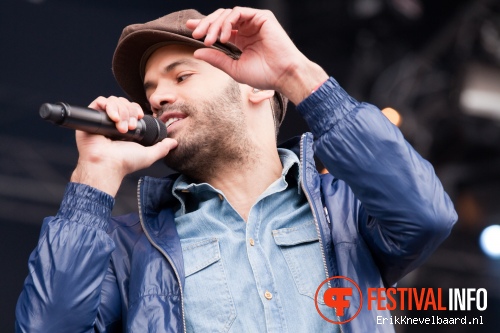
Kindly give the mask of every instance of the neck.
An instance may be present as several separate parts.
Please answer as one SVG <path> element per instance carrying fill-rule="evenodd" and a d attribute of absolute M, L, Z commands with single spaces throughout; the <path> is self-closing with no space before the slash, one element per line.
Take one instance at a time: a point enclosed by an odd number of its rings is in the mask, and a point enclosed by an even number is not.
<path fill-rule="evenodd" d="M 227 164 L 221 167 L 208 179 L 204 180 L 216 188 L 222 191 L 231 205 L 240 215 L 246 221 L 247 221 L 250 210 L 257 200 L 260 195 L 277 179 L 281 176 L 282 170 L 282 165 L 275 147 L 272 151 L 268 151 L 262 154 L 254 155 L 251 159 L 237 165 Z"/>

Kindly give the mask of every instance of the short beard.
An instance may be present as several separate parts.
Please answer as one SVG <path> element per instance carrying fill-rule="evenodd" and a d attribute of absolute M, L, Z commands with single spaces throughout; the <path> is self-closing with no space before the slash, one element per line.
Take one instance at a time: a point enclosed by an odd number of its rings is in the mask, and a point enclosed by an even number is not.
<path fill-rule="evenodd" d="M 197 181 L 206 181 L 213 178 L 223 167 L 241 167 L 250 162 L 251 143 L 246 133 L 247 128 L 242 106 L 241 93 L 238 84 L 232 79 L 220 96 L 213 100 L 200 102 L 197 106 L 188 103 L 184 103 L 171 107 L 187 114 L 191 119 L 191 125 L 183 130 L 183 135 L 177 138 L 178 146 L 167 154 L 164 161 L 168 167 Z"/>

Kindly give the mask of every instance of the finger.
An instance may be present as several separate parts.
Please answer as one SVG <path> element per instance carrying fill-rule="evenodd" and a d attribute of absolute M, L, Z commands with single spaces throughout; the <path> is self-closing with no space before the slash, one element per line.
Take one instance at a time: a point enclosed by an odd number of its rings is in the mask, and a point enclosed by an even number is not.
<path fill-rule="evenodd" d="M 193 38 L 198 39 L 200 39 L 207 35 L 208 30 L 213 21 L 215 21 L 220 14 L 225 10 L 221 8 L 212 13 L 199 21 L 198 24 L 194 30 L 192 34 Z"/>
<path fill-rule="evenodd" d="M 235 7 L 231 13 L 226 19 L 231 25 L 233 30 L 238 30 L 244 27 L 247 34 L 253 34 L 259 31 L 264 23 L 269 20 L 276 20 L 272 12 L 268 10 L 257 10 L 252 8 L 244 7 Z"/>
<path fill-rule="evenodd" d="M 217 40 L 220 37 L 221 40 L 225 36 L 228 40 L 232 29 L 231 23 L 226 22 L 226 18 L 231 14 L 232 10 L 230 9 L 224 9 L 218 16 L 211 24 L 208 30 L 204 43 L 207 46 L 213 45 Z"/>
<path fill-rule="evenodd" d="M 238 30 L 241 26 L 245 25 L 247 31 L 246 32 L 247 36 L 249 32 L 247 28 L 251 28 L 249 24 L 245 24 L 253 20 L 252 24 L 254 25 L 253 29 L 249 30 L 253 33 L 257 32 L 265 21 L 258 20 L 257 18 L 265 16 L 265 11 L 257 10 L 252 8 L 242 7 L 236 7 L 226 16 L 221 29 L 220 38 L 220 42 L 225 43 L 230 42 L 235 44 L 235 39 L 238 34 Z"/>
<path fill-rule="evenodd" d="M 170 138 L 166 138 L 161 141 L 151 147 L 159 146 L 157 147 L 160 151 L 161 150 L 164 152 L 162 156 L 164 156 L 171 150 L 176 148 L 178 144 L 177 140 Z"/>
<path fill-rule="evenodd" d="M 105 111 L 110 119 L 117 123 L 119 123 L 121 119 L 120 113 L 119 111 L 118 98 L 114 96 L 109 96 L 111 97 L 106 98 L 102 110 Z"/>
<path fill-rule="evenodd" d="M 197 49 L 194 53 L 194 57 L 198 59 L 202 60 L 223 71 L 238 81 L 233 75 L 234 72 L 233 67 L 238 61 L 233 59 L 224 53 L 220 51 L 214 49 L 208 48 Z"/>
<path fill-rule="evenodd" d="M 102 96 L 100 96 L 90 103 L 88 107 L 93 109 L 102 111 L 106 111 L 107 100 L 108 99 Z"/>
<path fill-rule="evenodd" d="M 229 41 L 233 34 L 237 34 L 237 30 L 233 30 L 233 24 L 229 19 L 228 21 L 229 16 L 229 14 L 224 21 L 221 28 L 220 38 L 219 39 L 221 43 L 226 43 Z"/>
<path fill-rule="evenodd" d="M 115 122 L 121 121 L 120 120 L 120 115 L 119 117 L 118 107 L 116 103 L 116 97 L 112 96 L 108 97 L 109 98 L 104 97 L 100 96 L 102 97 L 99 97 L 90 104 L 89 107 L 98 110 L 105 111 L 109 117 L 109 118 Z"/>
<path fill-rule="evenodd" d="M 120 133 L 124 133 L 128 131 L 130 116 L 129 110 L 128 105 L 129 107 L 129 102 L 125 103 L 124 99 L 122 99 L 112 96 L 108 100 L 108 105 L 106 109 L 109 116 L 111 111 L 111 113 L 118 113 L 118 118 L 116 122 L 116 127 Z"/>
<path fill-rule="evenodd" d="M 139 114 L 139 107 L 138 109 L 136 103 L 131 103 L 126 99 L 121 97 L 119 100 L 124 109 L 124 112 L 128 112 L 128 119 L 127 128 L 128 130 L 132 130 L 136 128 Z"/>
<path fill-rule="evenodd" d="M 159 142 L 154 145 L 149 147 L 144 147 L 147 151 L 146 155 L 148 159 L 150 164 L 152 164 L 158 160 L 166 156 L 171 150 L 176 148 L 178 144 L 178 143 L 175 139 L 169 138 L 165 138 L 165 139 Z"/>
<path fill-rule="evenodd" d="M 236 38 L 238 34 L 238 30 L 233 30 L 232 29 L 231 34 L 228 40 L 229 41 L 224 42 L 224 43 L 228 42 L 233 44 L 237 46 L 238 46 L 236 42 Z"/>
<path fill-rule="evenodd" d="M 238 28 L 241 23 L 241 21 L 245 19 L 245 16 L 243 16 L 242 10 L 245 8 L 239 7 L 235 7 L 227 18 L 227 22 L 230 24 L 231 24 L 232 29 L 238 29 Z M 248 18 L 248 17 L 246 18 L 247 20 Z"/>
<path fill-rule="evenodd" d="M 131 120 L 129 124 L 129 129 L 133 130 L 134 129 L 137 127 L 138 120 L 142 119 L 144 116 L 144 112 L 142 108 L 139 104 L 135 103 L 131 103 L 131 107 L 134 109 L 133 113 L 135 117 L 133 118 L 131 118 Z"/>
<path fill-rule="evenodd" d="M 144 116 L 144 111 L 142 107 L 137 103 L 133 102 L 132 104 L 137 108 L 137 117 L 138 119 L 142 119 Z"/>
<path fill-rule="evenodd" d="M 236 28 L 243 22 L 262 17 L 264 17 L 269 14 L 272 14 L 272 12 L 268 10 L 264 10 L 256 9 L 248 7 L 234 7 L 228 19 L 233 25 Z"/>
<path fill-rule="evenodd" d="M 188 19 L 188 21 L 186 23 L 186 27 L 191 30 L 195 30 L 199 23 L 200 23 L 201 19 Z"/>

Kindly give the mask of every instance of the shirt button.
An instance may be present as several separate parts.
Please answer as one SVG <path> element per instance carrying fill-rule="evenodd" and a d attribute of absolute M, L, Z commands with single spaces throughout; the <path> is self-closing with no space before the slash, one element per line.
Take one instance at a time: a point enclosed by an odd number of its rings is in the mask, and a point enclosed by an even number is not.
<path fill-rule="evenodd" d="M 271 300 L 273 296 L 271 292 L 267 291 L 264 293 L 264 295 L 267 300 Z"/>
<path fill-rule="evenodd" d="M 249 242 L 252 247 L 253 245 L 254 247 L 255 243 L 252 237 L 251 239 L 250 237 Z"/>

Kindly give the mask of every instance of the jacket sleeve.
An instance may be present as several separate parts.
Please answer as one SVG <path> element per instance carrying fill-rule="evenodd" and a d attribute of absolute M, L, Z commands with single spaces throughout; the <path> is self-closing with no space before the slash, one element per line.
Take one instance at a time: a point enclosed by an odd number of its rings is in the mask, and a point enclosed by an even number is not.
<path fill-rule="evenodd" d="M 119 296 L 109 267 L 111 253 L 114 248 L 114 243 L 106 232 L 108 222 L 114 202 L 113 198 L 106 194 L 83 184 L 70 183 L 67 187 L 60 209 L 55 217 L 45 218 L 38 243 L 29 260 L 29 274 L 25 281 L 24 286 L 16 307 L 16 332 L 94 332 L 94 326 L 98 331 L 105 330 L 106 324 L 114 321 L 109 316 L 116 313 L 114 304 Z"/>
<path fill-rule="evenodd" d="M 445 192 L 430 163 L 421 157 L 404 139 L 398 128 L 389 122 L 379 109 L 372 105 L 358 102 L 346 93 L 334 79 L 330 78 L 315 92 L 296 107 L 308 124 L 315 138 L 316 154 L 331 174 L 347 183 L 360 203 L 357 228 L 370 249 L 386 284 L 391 285 L 424 261 L 448 235 L 457 218 L 452 202 Z"/>

